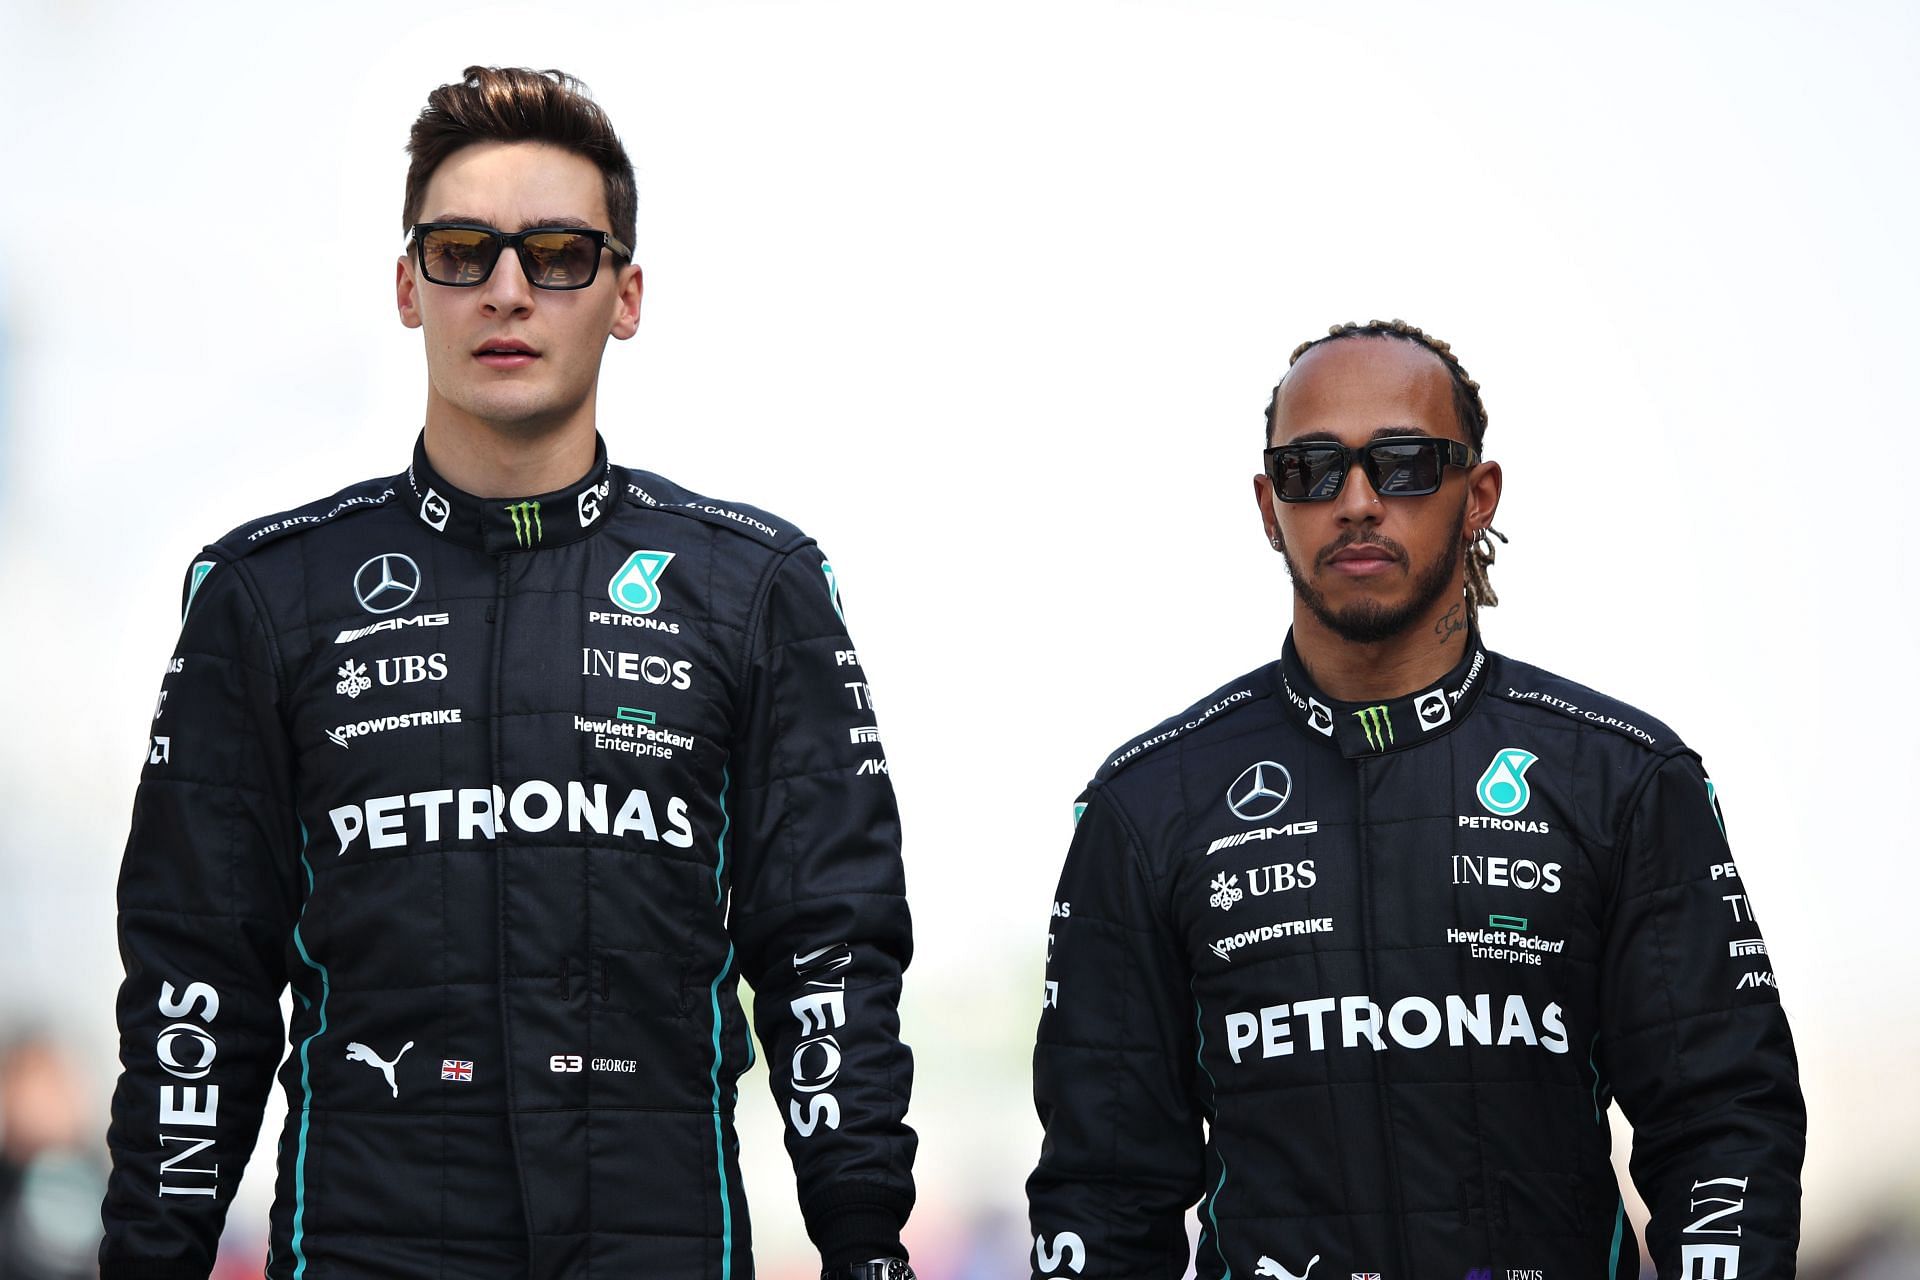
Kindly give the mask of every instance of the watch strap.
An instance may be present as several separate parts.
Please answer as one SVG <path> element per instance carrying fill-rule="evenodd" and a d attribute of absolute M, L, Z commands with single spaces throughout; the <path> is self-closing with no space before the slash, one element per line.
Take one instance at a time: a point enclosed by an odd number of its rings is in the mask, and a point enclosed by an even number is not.
<path fill-rule="evenodd" d="M 858 1263 L 852 1263 L 821 1270 L 821 1280 L 916 1280 L 910 1265 L 904 1260 L 897 1258 L 881 1258 Z"/>

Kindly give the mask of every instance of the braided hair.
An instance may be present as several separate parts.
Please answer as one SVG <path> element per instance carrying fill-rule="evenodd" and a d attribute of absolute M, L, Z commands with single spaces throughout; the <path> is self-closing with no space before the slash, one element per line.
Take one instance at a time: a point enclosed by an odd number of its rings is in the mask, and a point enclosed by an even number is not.
<path fill-rule="evenodd" d="M 1353 322 L 1331 326 L 1326 336 L 1299 343 L 1290 356 L 1289 369 L 1314 346 L 1351 337 L 1385 337 L 1411 342 L 1428 350 L 1442 361 L 1449 373 L 1457 422 L 1477 454 L 1482 450 L 1488 417 L 1477 382 L 1469 376 L 1448 343 L 1401 319 Z M 1488 579 L 1487 570 L 1495 560 L 1495 549 L 1490 536 L 1506 543 L 1506 536 L 1489 527 L 1479 531 L 1469 544 L 1466 557 L 1465 590 L 1470 611 L 1499 604 Z M 1284 376 L 1274 388 L 1267 408 L 1263 445 L 1270 441 Z"/>

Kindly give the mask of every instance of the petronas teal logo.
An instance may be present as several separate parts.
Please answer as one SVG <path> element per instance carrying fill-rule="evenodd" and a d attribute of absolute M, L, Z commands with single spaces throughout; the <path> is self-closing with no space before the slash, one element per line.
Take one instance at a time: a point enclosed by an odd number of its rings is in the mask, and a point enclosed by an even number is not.
<path fill-rule="evenodd" d="M 1718 826 L 1723 836 L 1725 835 L 1724 818 L 1714 782 L 1710 778 L 1706 782 L 1706 787 L 1709 803 Z"/>
<path fill-rule="evenodd" d="M 183 606 L 182 619 L 183 623 L 197 592 L 207 575 L 216 564 L 212 561 L 200 561 L 194 563 L 191 568 L 186 602 Z"/>
<path fill-rule="evenodd" d="M 1363 708 L 1352 713 L 1360 722 L 1369 745 L 1374 751 L 1383 751 L 1395 742 L 1390 710 L 1386 705 L 1376 705 Z"/>
<path fill-rule="evenodd" d="M 823 561 L 821 567 L 826 579 L 830 600 L 836 614 L 844 627 L 845 619 L 841 601 L 837 579 L 833 568 L 830 563 Z"/>
<path fill-rule="evenodd" d="M 1525 776 L 1527 771 L 1538 759 L 1534 754 L 1519 748 L 1500 748 L 1476 785 L 1476 796 L 1487 811 L 1500 816 L 1513 816 L 1526 808 L 1530 800 L 1530 788 Z"/>
<path fill-rule="evenodd" d="M 652 613 L 662 601 L 657 579 L 674 557 L 674 553 L 651 550 L 639 550 L 632 553 L 609 583 L 609 596 L 613 603 L 629 613 L 644 615 Z"/>
<path fill-rule="evenodd" d="M 541 504 L 537 501 L 527 500 L 508 505 L 505 509 L 511 516 L 517 545 L 524 547 L 530 547 L 538 543 L 544 535 L 540 517 Z"/>

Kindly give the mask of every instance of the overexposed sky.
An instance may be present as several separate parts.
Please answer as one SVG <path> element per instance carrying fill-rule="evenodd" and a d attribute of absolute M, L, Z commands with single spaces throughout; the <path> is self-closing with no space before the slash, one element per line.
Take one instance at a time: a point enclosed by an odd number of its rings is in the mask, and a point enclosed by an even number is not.
<path fill-rule="evenodd" d="M 588 81 L 635 156 L 647 293 L 639 337 L 608 352 L 600 420 L 616 460 L 781 513 L 829 549 L 878 703 L 905 820 L 920 947 L 905 1016 L 922 1058 L 923 1181 L 952 1200 L 1013 1205 L 1039 1137 L 1023 1092 L 1047 908 L 1077 790 L 1109 748 L 1278 651 L 1291 597 L 1250 504 L 1260 410 L 1293 345 L 1335 321 L 1400 315 L 1449 340 L 1483 389 L 1507 483 L 1490 643 L 1648 709 L 1706 757 L 1796 1025 L 1814 1114 L 1809 1233 L 1916 1170 L 1898 1154 L 1920 1138 L 1912 1094 L 1875 1086 L 1914 1051 L 1906 909 L 1920 883 L 1908 797 L 1920 761 L 1907 689 L 1916 663 L 1912 499 L 1898 443 L 1915 425 L 1920 15 L 1909 5 L 1091 3 L 671 3 L 287 7 L 19 1 L 0 11 L 0 272 L 0 597 L 14 602 L 0 770 L 0 1017 L 52 1016 L 111 1068 L 112 883 L 156 683 L 176 627 L 179 574 L 201 544 L 242 521 L 403 466 L 424 403 L 420 338 L 392 316 L 405 131 L 429 89 L 473 62 L 562 66 Z M 775 1172 L 754 1201 L 770 1249 L 794 1235 Z M 742 1100 L 750 1147 L 775 1148 L 765 1095 Z"/>

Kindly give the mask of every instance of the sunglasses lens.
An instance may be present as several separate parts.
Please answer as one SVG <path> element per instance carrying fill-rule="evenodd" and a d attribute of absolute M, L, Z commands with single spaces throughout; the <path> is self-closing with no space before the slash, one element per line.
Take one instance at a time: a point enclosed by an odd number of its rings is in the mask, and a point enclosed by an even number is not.
<path fill-rule="evenodd" d="M 1440 448 L 1431 442 L 1376 444 L 1366 451 L 1368 478 L 1380 496 L 1414 496 L 1432 493 L 1439 488 L 1441 473 Z"/>
<path fill-rule="evenodd" d="M 499 237 L 485 231 L 456 228 L 444 228 L 426 232 L 420 239 L 420 257 L 423 270 L 430 281 L 443 284 L 470 285 L 485 279 L 499 251 Z"/>
<path fill-rule="evenodd" d="M 1334 497 L 1344 479 L 1343 452 L 1335 447 L 1299 446 L 1275 455 L 1273 480 L 1282 499 L 1288 501 L 1315 501 Z"/>
<path fill-rule="evenodd" d="M 596 237 L 571 232 L 555 231 L 528 235 L 523 244 L 523 259 L 530 281 L 540 287 L 552 289 L 580 288 L 592 282 L 597 268 L 600 246 Z"/>

